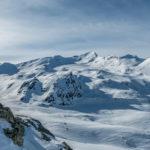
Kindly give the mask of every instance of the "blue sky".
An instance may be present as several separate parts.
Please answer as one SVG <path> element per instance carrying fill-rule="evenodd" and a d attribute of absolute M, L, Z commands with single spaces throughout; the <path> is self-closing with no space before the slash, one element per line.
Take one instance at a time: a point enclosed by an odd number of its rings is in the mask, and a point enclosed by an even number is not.
<path fill-rule="evenodd" d="M 123 55 L 127 53 L 135 54 L 144 57 L 150 57 L 150 0 L 1 0 L 0 3 L 0 61 L 17 61 L 39 57 L 49 56 L 51 55 L 60 54 L 65 56 L 78 54 L 90 51 L 95 51 L 101 55 Z"/>

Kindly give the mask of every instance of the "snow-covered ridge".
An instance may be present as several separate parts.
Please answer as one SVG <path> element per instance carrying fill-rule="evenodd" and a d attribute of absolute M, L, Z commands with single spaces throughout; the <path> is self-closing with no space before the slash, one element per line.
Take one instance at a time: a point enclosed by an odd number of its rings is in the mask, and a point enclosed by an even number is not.
<path fill-rule="evenodd" d="M 86 53 L 82 55 L 78 56 L 78 61 L 81 63 L 88 63 L 93 61 L 98 57 L 97 53 L 93 52 L 89 52 L 87 53 Z"/>
<path fill-rule="evenodd" d="M 103 57 L 98 56 L 95 52 L 90 52 L 80 56 L 66 57 L 59 56 L 49 57 L 38 59 L 33 60 L 19 64 L 15 65 L 9 64 L 2 64 L 6 67 L 0 67 L 1 77 L 0 79 L 2 80 L 6 77 L 6 82 L 2 81 L 5 85 L 2 84 L 2 100 L 3 96 L 6 97 L 4 93 L 9 91 L 8 98 L 10 99 L 14 99 L 27 103 L 31 102 L 32 103 L 43 104 L 47 103 L 50 105 L 58 105 L 71 104 L 76 99 L 87 97 L 97 97 L 106 98 L 110 97 L 115 98 L 123 98 L 122 94 L 123 95 L 127 95 L 124 98 L 130 97 L 130 99 L 135 98 L 140 98 L 144 96 L 145 98 L 150 95 L 149 88 L 149 80 L 148 75 L 149 59 L 145 60 L 136 56 L 131 55 L 127 55 L 120 57 L 113 56 Z M 6 70 L 10 73 L 6 74 L 3 74 L 4 70 Z M 11 90 L 12 94 L 9 92 Z"/>

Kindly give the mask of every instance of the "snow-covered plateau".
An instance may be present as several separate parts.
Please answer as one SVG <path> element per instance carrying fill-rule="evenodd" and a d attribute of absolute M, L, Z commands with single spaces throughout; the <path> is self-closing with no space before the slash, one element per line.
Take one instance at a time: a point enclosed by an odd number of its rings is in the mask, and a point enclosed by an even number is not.
<path fill-rule="evenodd" d="M 112 56 L 104 57 L 99 56 L 94 52 L 90 52 L 79 56 L 67 57 L 58 56 L 42 58 L 16 64 L 4 63 L 0 63 L 0 102 L 3 106 L 0 106 L 0 113 L 4 112 L 13 112 L 15 122 L 7 118 L 0 114 L 0 150 L 85 150 L 150 150 L 150 58 L 143 59 L 129 54 L 121 57 Z M 16 121 L 18 117 L 21 122 L 17 123 L 25 128 L 21 138 L 21 145 L 14 142 L 13 132 L 18 133 L 20 128 L 18 126 L 16 131 Z M 23 122 L 27 122 L 27 119 L 29 123 L 23 124 Z M 49 136 L 50 132 L 53 136 Z M 11 109 L 11 111 L 5 111 Z"/>

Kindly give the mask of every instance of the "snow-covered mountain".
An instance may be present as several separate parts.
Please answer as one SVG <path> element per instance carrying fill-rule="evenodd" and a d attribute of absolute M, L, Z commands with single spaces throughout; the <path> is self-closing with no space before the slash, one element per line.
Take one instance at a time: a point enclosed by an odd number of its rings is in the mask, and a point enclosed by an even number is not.
<path fill-rule="evenodd" d="M 0 103 L 11 108 L 14 114 L 35 119 L 41 121 L 54 135 L 58 141 L 67 141 L 72 148 L 78 150 L 90 149 L 101 150 L 111 149 L 118 150 L 125 149 L 148 150 L 150 149 L 150 116 L 150 58 L 144 59 L 129 54 L 121 57 L 112 56 L 104 57 L 99 56 L 94 52 L 90 52 L 79 56 L 67 57 L 57 56 L 49 57 L 33 60 L 17 64 L 10 64 L 8 63 L 0 64 L 0 92 L 1 98 Z M 31 138 L 37 138 L 37 133 L 34 132 Z M 55 149 L 49 146 L 46 146 L 43 149 Z M 9 125 L 7 122 L 2 120 L 1 125 L 5 124 Z M 42 142 L 38 142 L 40 150 L 42 146 Z M 1 131 L 2 133 L 2 127 L 0 127 Z"/>

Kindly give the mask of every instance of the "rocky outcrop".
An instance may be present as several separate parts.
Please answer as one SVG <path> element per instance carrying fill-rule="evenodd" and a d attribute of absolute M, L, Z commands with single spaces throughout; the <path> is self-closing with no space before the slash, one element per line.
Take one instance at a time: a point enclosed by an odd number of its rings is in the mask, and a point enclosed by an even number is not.
<path fill-rule="evenodd" d="M 0 118 L 4 119 L 5 120 L 10 123 L 11 127 L 12 128 L 4 128 L 4 134 L 9 138 L 11 138 L 14 143 L 15 144 L 19 146 L 22 146 L 23 145 L 23 141 L 24 133 L 25 129 L 21 121 L 20 120 L 20 119 L 14 117 L 13 113 L 11 111 L 8 107 L 3 107 L 2 103 L 1 105 L 0 103 Z"/>
<path fill-rule="evenodd" d="M 18 90 L 18 95 L 20 96 L 20 100 L 25 103 L 28 103 L 33 97 L 33 95 L 43 96 L 45 102 L 51 105 L 55 104 L 62 105 L 70 104 L 73 99 L 78 98 L 82 96 L 82 89 L 80 81 L 77 75 L 73 75 L 72 73 L 68 73 L 57 78 L 54 81 L 48 88 L 43 88 L 43 83 L 41 82 L 36 78 L 34 78 L 24 82 L 23 83 Z"/>
<path fill-rule="evenodd" d="M 63 145 L 64 150 L 74 150 L 65 142 L 62 143 Z"/>
<path fill-rule="evenodd" d="M 32 97 L 32 93 L 34 93 L 38 95 L 40 95 L 42 92 L 42 84 L 37 78 L 33 78 L 33 79 L 26 81 L 22 84 L 18 91 L 18 95 L 21 95 L 21 101 L 26 102 L 26 103 L 29 102 L 30 98 Z"/>
<path fill-rule="evenodd" d="M 104 78 L 109 77 L 113 76 L 113 73 L 111 73 L 105 70 L 100 70 L 99 72 L 98 70 L 97 77 L 100 79 L 106 79 Z"/>
<path fill-rule="evenodd" d="M 5 136 L 6 136 L 12 140 L 14 144 L 20 146 L 18 147 L 22 147 L 24 145 L 25 131 L 27 131 L 28 128 L 30 128 L 36 131 L 42 140 L 44 140 L 48 142 L 51 142 L 53 139 L 54 143 L 56 140 L 55 136 L 40 123 L 39 121 L 32 118 L 27 118 L 29 117 L 21 116 L 24 118 L 19 117 L 15 117 L 10 109 L 11 108 L 5 107 L 1 104 L 0 105 L 0 119 L 4 119 L 6 121 L 10 124 L 10 127 L 6 128 L 3 128 L 3 129 Z M 59 144 L 55 144 L 57 145 L 59 150 L 72 150 L 72 148 L 65 142 L 63 142 Z M 29 138 L 28 140 L 30 140 Z"/>
<path fill-rule="evenodd" d="M 8 122 L 13 123 L 15 120 L 15 118 L 13 114 L 10 109 L 11 108 L 5 107 L 4 108 L 2 104 L 0 104 L 0 118 L 6 119 Z"/>
<path fill-rule="evenodd" d="M 35 129 L 36 130 L 41 134 L 41 138 L 44 140 L 49 141 L 51 141 L 51 139 L 55 139 L 55 137 L 50 131 L 45 128 L 44 127 L 39 121 L 31 118 L 29 119 L 24 119 L 17 117 L 16 118 L 8 107 L 3 107 L 2 103 L 1 105 L 0 103 L 0 118 L 4 119 L 5 120 L 10 123 L 11 127 L 12 128 L 4 128 L 4 134 L 9 138 L 13 140 L 11 141 L 15 142 L 13 143 L 19 146 L 22 146 L 23 144 L 24 139 L 24 135 L 25 129 L 30 127 Z"/>
<path fill-rule="evenodd" d="M 11 123 L 11 128 L 6 128 L 4 129 L 4 133 L 7 137 L 11 138 L 14 143 L 15 144 L 19 146 L 22 146 L 23 145 L 24 137 L 23 139 L 24 135 L 25 129 L 23 125 L 22 125 L 20 121 L 19 123 L 16 119 L 14 123 Z"/>
<path fill-rule="evenodd" d="M 62 77 L 57 79 L 55 83 L 53 84 L 53 88 L 52 90 L 45 99 L 45 101 L 51 104 L 55 104 L 62 105 L 70 104 L 71 102 L 74 98 L 78 98 L 82 96 L 82 89 L 81 84 L 77 76 L 72 74 L 73 73 L 68 73 L 70 74 L 65 75 Z"/>
<path fill-rule="evenodd" d="M 37 130 L 37 131 L 41 133 L 41 137 L 42 139 L 47 141 L 51 141 L 51 139 L 55 139 L 55 136 L 48 130 L 37 120 L 30 118 L 31 119 L 26 119 L 22 122 L 28 127 L 32 127 Z"/>

